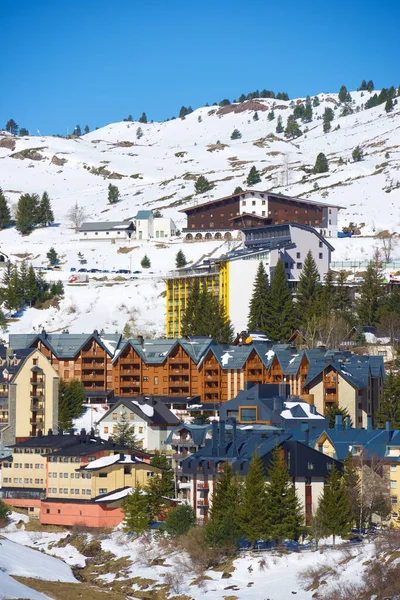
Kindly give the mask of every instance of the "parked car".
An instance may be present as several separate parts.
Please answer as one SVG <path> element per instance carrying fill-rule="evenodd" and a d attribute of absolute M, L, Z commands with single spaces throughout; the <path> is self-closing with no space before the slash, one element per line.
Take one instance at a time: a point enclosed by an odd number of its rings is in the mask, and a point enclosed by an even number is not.
<path fill-rule="evenodd" d="M 76 272 L 76 268 L 75 267 L 71 267 L 73 268 L 70 268 L 70 272 Z"/>
<path fill-rule="evenodd" d="M 140 274 L 143 272 L 139 270 L 135 270 L 134 272 L 133 270 L 133 274 Z"/>
<path fill-rule="evenodd" d="M 78 270 L 78 272 L 82 272 L 86 273 L 87 271 L 87 269 L 86 268 L 82 268 Z"/>
<path fill-rule="evenodd" d="M 116 271 L 116 273 L 121 274 L 130 274 L 130 270 L 126 269 L 120 269 Z"/>

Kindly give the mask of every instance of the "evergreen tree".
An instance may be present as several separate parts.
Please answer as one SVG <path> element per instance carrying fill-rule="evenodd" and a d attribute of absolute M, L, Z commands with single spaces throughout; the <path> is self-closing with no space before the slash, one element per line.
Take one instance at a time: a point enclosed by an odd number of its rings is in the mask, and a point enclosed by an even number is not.
<path fill-rule="evenodd" d="M 187 262 L 186 258 L 182 250 L 179 250 L 177 254 L 176 255 L 175 260 L 176 268 L 181 268 L 186 266 Z"/>
<path fill-rule="evenodd" d="M 259 173 L 255 166 L 252 166 L 250 170 L 246 180 L 246 182 L 248 186 L 252 186 L 260 182 L 261 178 Z"/>
<path fill-rule="evenodd" d="M 377 255 L 370 261 L 358 290 L 358 296 L 355 303 L 359 324 L 363 326 L 375 326 L 379 321 L 379 314 L 384 295 L 384 291 L 381 284 L 383 282 L 382 267 L 379 257 Z"/>
<path fill-rule="evenodd" d="M 204 333 L 200 335 L 208 335 L 219 343 L 229 343 L 232 341 L 234 330 L 231 322 L 226 312 L 222 301 L 219 300 L 216 296 L 209 292 L 204 287 L 203 292 L 205 300 L 206 311 L 203 315 L 208 315 L 208 320 L 204 324 Z"/>
<path fill-rule="evenodd" d="M 186 534 L 190 529 L 196 525 L 196 516 L 192 507 L 188 504 L 183 504 L 167 512 L 168 513 L 164 523 L 167 534 L 174 536 L 180 536 Z"/>
<path fill-rule="evenodd" d="M 308 123 L 312 121 L 313 117 L 313 113 L 311 101 L 310 97 L 307 97 L 304 112 L 302 116 L 302 120 L 304 123 Z"/>
<path fill-rule="evenodd" d="M 324 416 L 329 420 L 329 428 L 333 429 L 335 425 L 336 420 L 336 416 L 341 415 L 343 423 L 349 415 L 348 410 L 344 407 L 340 407 L 335 403 L 330 403 L 332 404 L 327 404 L 324 412 Z M 352 426 L 352 421 L 351 424 Z"/>
<path fill-rule="evenodd" d="M 181 319 L 181 332 L 182 336 L 200 335 L 204 336 L 208 336 L 219 342 L 231 342 L 233 335 L 233 329 L 222 302 L 204 287 L 200 290 L 199 284 L 196 279 L 191 287 L 187 300 L 186 307 Z"/>
<path fill-rule="evenodd" d="M 205 176 L 201 175 L 197 178 L 197 179 L 195 183 L 195 193 L 198 194 L 203 194 L 209 191 L 213 188 L 213 186 Z"/>
<path fill-rule="evenodd" d="M 11 224 L 11 213 L 4 195 L 2 190 L 0 187 L 0 229 L 8 228 Z"/>
<path fill-rule="evenodd" d="M 336 287 L 334 284 L 334 275 L 333 271 L 329 268 L 325 276 L 321 294 L 321 312 L 324 316 L 328 316 L 336 308 Z"/>
<path fill-rule="evenodd" d="M 298 137 L 302 135 L 302 133 L 298 124 L 292 114 L 288 118 L 287 123 L 284 134 L 286 138 L 291 139 L 297 138 Z"/>
<path fill-rule="evenodd" d="M 187 111 L 188 109 L 184 106 L 182 106 L 179 112 L 179 118 L 181 118 L 183 120 L 188 113 Z"/>
<path fill-rule="evenodd" d="M 140 265 L 141 263 L 142 268 L 146 268 L 146 269 L 151 267 L 151 262 L 146 253 L 142 259 Z"/>
<path fill-rule="evenodd" d="M 357 146 L 353 151 L 352 153 L 352 157 L 354 162 L 358 162 L 362 160 L 363 160 L 363 150 L 359 147 L 361 146 Z"/>
<path fill-rule="evenodd" d="M 253 115 L 253 119 L 254 121 L 258 121 L 259 119 L 259 117 L 257 111 L 255 111 Z"/>
<path fill-rule="evenodd" d="M 349 289 L 347 285 L 347 277 L 345 271 L 339 271 L 337 278 L 337 284 L 335 290 L 335 306 L 337 310 L 342 311 L 348 311 L 350 304 L 350 300 Z"/>
<path fill-rule="evenodd" d="M 384 382 L 383 391 L 383 398 L 382 396 L 377 416 L 377 421 L 380 426 L 385 426 L 385 421 L 390 421 L 392 429 L 400 430 L 400 376 L 398 373 L 390 370 Z"/>
<path fill-rule="evenodd" d="M 367 91 L 371 93 L 375 88 L 374 89 L 374 84 L 372 80 L 369 80 L 367 84 Z"/>
<path fill-rule="evenodd" d="M 243 187 L 238 186 L 236 187 L 235 188 L 233 193 L 234 195 L 243 193 L 245 191 L 241 188 Z"/>
<path fill-rule="evenodd" d="M 116 431 L 112 437 L 113 441 L 118 445 L 125 446 L 132 449 L 136 447 L 136 440 L 131 424 L 129 417 L 125 409 L 123 409 L 120 415 L 120 419 L 116 425 Z"/>
<path fill-rule="evenodd" d="M 25 301 L 32 307 L 39 299 L 40 295 L 40 291 L 35 272 L 32 263 L 29 267 L 24 288 Z"/>
<path fill-rule="evenodd" d="M 276 133 L 283 133 L 284 131 L 284 129 L 282 121 L 282 117 L 283 116 L 279 115 L 277 120 Z"/>
<path fill-rule="evenodd" d="M 141 127 L 138 127 L 136 131 L 136 138 L 139 139 L 143 136 L 143 132 Z"/>
<path fill-rule="evenodd" d="M 249 331 L 261 331 L 265 333 L 269 330 L 270 316 L 269 309 L 270 311 L 269 303 L 270 289 L 268 275 L 265 270 L 264 263 L 260 261 L 253 287 L 253 293 L 250 301 L 248 321 L 248 327 Z"/>
<path fill-rule="evenodd" d="M 243 94 L 241 94 L 238 99 L 238 102 L 241 103 L 245 102 L 246 100 L 246 96 Z"/>
<path fill-rule="evenodd" d="M 266 504 L 268 508 L 268 512 L 267 527 L 268 537 L 280 543 L 286 539 L 293 540 L 298 540 L 300 533 L 303 519 L 300 504 L 296 494 L 295 488 L 289 473 L 288 467 L 282 448 L 276 447 L 272 453 L 272 458 L 267 472 L 269 480 L 269 484 L 266 490 Z"/>
<path fill-rule="evenodd" d="M 7 320 L 2 310 L 0 308 L 0 328 L 3 332 L 6 331 L 8 325 Z"/>
<path fill-rule="evenodd" d="M 154 211 L 153 209 L 153 218 L 162 218 L 163 216 L 160 210 L 159 209 L 155 209 Z"/>
<path fill-rule="evenodd" d="M 240 532 L 252 546 L 265 534 L 267 528 L 268 518 L 266 498 L 266 491 L 263 462 L 257 453 L 254 453 L 252 457 L 244 484 L 240 494 L 240 500 L 237 506 L 236 515 L 236 520 Z"/>
<path fill-rule="evenodd" d="M 46 191 L 42 195 L 37 211 L 36 222 L 40 226 L 47 226 L 52 223 L 54 223 L 54 215 L 51 206 L 50 199 Z"/>
<path fill-rule="evenodd" d="M 74 136 L 81 136 L 81 129 L 79 124 L 75 126 L 73 133 Z"/>
<path fill-rule="evenodd" d="M 4 522 L 8 520 L 9 516 L 11 516 L 11 511 L 8 505 L 3 502 L 3 500 L 0 500 L 0 522 L 2 527 L 4 523 Z"/>
<path fill-rule="evenodd" d="M 313 99 L 313 107 L 316 107 L 320 106 L 320 102 L 318 96 L 315 96 Z"/>
<path fill-rule="evenodd" d="M 119 199 L 119 191 L 118 187 L 110 183 L 108 187 L 108 202 L 112 204 L 117 203 Z"/>
<path fill-rule="evenodd" d="M 147 117 L 145 112 L 144 111 L 139 119 L 139 122 L 143 124 L 146 124 L 147 122 Z"/>
<path fill-rule="evenodd" d="M 160 478 L 161 486 L 161 492 L 162 496 L 172 498 L 170 497 L 175 497 L 174 474 L 173 470 L 166 454 L 156 450 L 154 455 L 151 459 L 151 465 L 163 470 Z"/>
<path fill-rule="evenodd" d="M 26 297 L 26 293 L 28 274 L 28 267 L 27 263 L 24 259 L 21 263 L 19 271 L 19 277 L 21 294 L 23 299 L 23 300 L 24 305 L 27 301 Z"/>
<path fill-rule="evenodd" d="M 11 273 L 8 286 L 4 291 L 4 303 L 6 308 L 11 311 L 18 310 L 23 307 L 24 303 L 23 291 L 17 267 L 14 264 L 11 268 Z M 8 279 L 8 272 L 6 276 Z"/>
<path fill-rule="evenodd" d="M 365 80 L 362 80 L 361 84 L 357 91 L 366 91 L 367 89 L 367 84 Z"/>
<path fill-rule="evenodd" d="M 90 131 L 89 127 L 87 124 L 84 129 L 85 134 L 88 134 Z"/>
<path fill-rule="evenodd" d="M 21 128 L 19 132 L 19 134 L 22 138 L 23 137 L 29 136 L 29 131 L 25 128 Z"/>
<path fill-rule="evenodd" d="M 238 129 L 234 129 L 230 137 L 231 140 L 241 139 L 242 135 Z"/>
<path fill-rule="evenodd" d="M 198 313 L 200 298 L 200 287 L 198 278 L 194 278 L 189 290 L 186 302 L 186 306 L 183 314 L 181 318 L 181 336 L 186 337 L 192 335 L 199 329 L 199 320 L 200 316 Z"/>
<path fill-rule="evenodd" d="M 392 111 L 394 107 L 394 103 L 392 99 L 393 98 L 388 98 L 387 102 L 386 100 L 385 109 L 386 113 L 388 113 Z"/>
<path fill-rule="evenodd" d="M 320 499 L 318 510 L 320 515 L 323 528 L 327 535 L 333 535 L 333 546 L 335 546 L 335 539 L 338 535 L 342 536 L 347 534 L 351 530 L 352 521 L 351 508 L 350 503 L 345 485 L 341 476 L 333 464 L 325 484 L 323 493 Z"/>
<path fill-rule="evenodd" d="M 58 415 L 59 427 L 64 430 L 72 429 L 73 423 L 73 419 L 78 418 L 82 413 L 84 409 L 83 405 L 85 401 L 86 397 L 85 387 L 80 381 L 75 379 L 68 382 L 60 379 L 59 384 L 59 408 Z"/>
<path fill-rule="evenodd" d="M 309 251 L 306 256 L 296 290 L 296 311 L 299 319 L 302 325 L 306 326 L 309 321 L 317 314 L 320 306 L 321 285 L 320 285 L 318 268 L 314 259 L 311 251 Z"/>
<path fill-rule="evenodd" d="M 319 173 L 323 173 L 329 171 L 329 165 L 326 156 L 322 152 L 318 154 L 313 171 L 315 174 Z"/>
<path fill-rule="evenodd" d="M 46 256 L 48 259 L 50 264 L 53 265 L 57 263 L 59 261 L 57 253 L 53 247 L 52 246 L 48 252 L 47 252 Z"/>
<path fill-rule="evenodd" d="M 347 100 L 348 93 L 347 89 L 345 85 L 342 85 L 340 89 L 338 97 L 340 102 L 346 102 Z"/>
<path fill-rule="evenodd" d="M 39 201 L 39 196 L 36 194 L 22 194 L 18 201 L 16 213 L 15 224 L 17 231 L 24 235 L 31 233 L 37 222 L 37 216 Z"/>
<path fill-rule="evenodd" d="M 272 110 L 268 113 L 267 117 L 268 121 L 270 121 L 274 120 L 275 116 L 275 114 L 273 110 Z"/>
<path fill-rule="evenodd" d="M 15 121 L 14 119 L 9 119 L 6 125 L 6 131 L 7 131 L 13 135 L 15 136 L 18 135 L 19 126 L 18 125 Z"/>
<path fill-rule="evenodd" d="M 279 258 L 276 265 L 272 278 L 269 297 L 269 307 L 270 319 L 269 328 L 267 334 L 271 341 L 275 342 L 287 342 L 295 327 L 295 319 L 292 295 L 289 287 L 284 265 L 283 260 Z"/>
<path fill-rule="evenodd" d="M 216 482 L 212 498 L 212 503 L 209 516 L 209 520 L 205 526 L 205 537 L 206 541 L 211 547 L 220 546 L 227 546 L 238 547 L 239 531 L 236 521 L 236 508 L 240 494 L 240 484 L 238 476 L 233 474 L 232 466 L 230 462 L 225 462 L 222 470 Z"/>
<path fill-rule="evenodd" d="M 329 107 L 326 107 L 324 112 L 323 115 L 323 129 L 324 133 L 326 133 L 330 131 L 331 127 L 331 123 L 334 118 L 334 114 L 333 110 Z"/>
<path fill-rule="evenodd" d="M 150 525 L 152 517 L 151 507 L 144 489 L 140 484 L 134 488 L 130 494 L 126 496 L 122 502 L 122 506 L 125 516 L 125 530 L 129 532 L 135 532 L 138 537 L 150 529 Z"/>
<path fill-rule="evenodd" d="M 356 523 L 359 517 L 361 496 L 361 481 L 359 471 L 359 469 L 355 463 L 352 455 L 350 452 L 343 462 L 344 467 L 343 472 L 343 483 L 346 489 L 351 509 L 352 521 Z"/>

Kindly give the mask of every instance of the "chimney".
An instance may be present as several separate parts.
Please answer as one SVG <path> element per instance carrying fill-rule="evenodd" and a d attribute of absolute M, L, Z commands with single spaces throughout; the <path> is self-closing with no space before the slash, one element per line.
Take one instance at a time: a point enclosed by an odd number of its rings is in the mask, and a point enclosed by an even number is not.
<path fill-rule="evenodd" d="M 12 358 L 13 354 L 14 356 L 14 351 L 10 346 L 8 349 L 7 347 L 6 354 L 6 358 L 8 359 Z"/>
<path fill-rule="evenodd" d="M 307 425 L 304 429 L 303 434 L 304 432 L 304 444 L 309 445 L 309 428 Z"/>
<path fill-rule="evenodd" d="M 316 409 L 315 405 L 309 405 L 310 414 L 316 415 L 314 414 L 316 414 Z"/>
<path fill-rule="evenodd" d="M 391 423 L 388 419 L 385 423 L 386 438 L 386 442 L 389 443 L 391 441 L 392 437 Z"/>
<path fill-rule="evenodd" d="M 82 437 L 86 436 L 86 432 L 85 428 L 82 428 L 80 432 L 80 434 Z"/>
<path fill-rule="evenodd" d="M 53 430 L 50 428 L 48 431 L 48 436 L 52 436 L 53 434 Z"/>
<path fill-rule="evenodd" d="M 287 398 L 288 396 L 288 389 L 289 385 L 285 382 L 277 384 L 279 385 L 279 395 L 283 398 Z"/>
<path fill-rule="evenodd" d="M 346 430 L 351 430 L 351 420 L 350 416 L 346 416 L 345 421 L 345 426 Z M 371 419 L 371 431 L 372 429 L 372 417 L 367 417 Z"/>
<path fill-rule="evenodd" d="M 42 431 L 40 428 L 38 431 L 38 437 L 42 437 L 43 435 Z"/>
<path fill-rule="evenodd" d="M 142 335 L 138 335 L 138 339 L 140 344 L 141 344 L 142 348 L 144 347 L 144 337 Z"/>
<path fill-rule="evenodd" d="M 273 408 L 274 412 L 281 413 L 284 407 L 283 399 L 280 397 L 273 397 Z"/>
<path fill-rule="evenodd" d="M 373 429 L 372 420 L 372 416 L 368 415 L 367 418 L 367 431 L 371 432 Z"/>
<path fill-rule="evenodd" d="M 212 422 L 212 456 L 217 456 L 218 452 L 218 423 L 215 419 Z"/>
<path fill-rule="evenodd" d="M 335 416 L 335 424 L 334 428 L 339 431 L 343 430 L 343 422 L 342 415 L 340 414 Z"/>
<path fill-rule="evenodd" d="M 219 442 L 220 452 L 225 450 L 225 443 L 226 439 L 225 432 L 225 421 L 220 421 L 219 426 Z"/>
<path fill-rule="evenodd" d="M 125 457 L 124 453 L 120 453 L 119 455 L 119 459 L 122 463 L 123 462 L 125 461 Z"/>

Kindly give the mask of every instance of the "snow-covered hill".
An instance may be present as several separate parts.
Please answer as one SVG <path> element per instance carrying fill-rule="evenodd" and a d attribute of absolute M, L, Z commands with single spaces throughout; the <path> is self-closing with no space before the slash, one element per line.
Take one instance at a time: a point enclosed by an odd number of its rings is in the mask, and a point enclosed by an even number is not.
<path fill-rule="evenodd" d="M 0 134 L 0 185 L 10 203 L 15 204 L 22 192 L 50 193 L 57 226 L 35 231 L 29 237 L 22 237 L 12 228 L 0 233 L 0 248 L 16 261 L 25 256 L 37 266 L 46 264 L 46 253 L 52 245 L 62 257 L 65 279 L 70 268 L 77 267 L 77 252 L 83 252 L 90 268 L 140 270 L 140 260 L 146 252 L 152 261 L 153 276 L 124 284 L 92 283 L 86 288 L 69 288 L 59 310 L 27 311 L 22 320 L 11 326 L 16 330 L 44 327 L 53 331 L 67 326 L 76 330 L 94 328 L 121 329 L 134 312 L 135 326 L 151 329 L 151 333 L 163 334 L 164 307 L 162 274 L 174 267 L 174 257 L 181 243 L 178 239 L 166 241 L 164 247 L 153 242 L 133 242 L 130 252 L 119 252 L 119 245 L 79 241 L 67 218 L 67 211 L 77 202 L 85 210 L 88 220 L 114 220 L 133 218 L 139 208 L 159 208 L 182 228 L 186 224 L 180 208 L 229 194 L 238 186 L 246 188 L 245 180 L 251 166 L 255 165 L 262 175 L 262 181 L 255 188 L 341 204 L 339 226 L 352 222 L 363 223 L 362 235 L 371 235 L 383 229 L 400 232 L 400 104 L 387 114 L 383 105 L 364 111 L 361 107 L 371 95 L 367 92 L 351 92 L 353 114 L 340 118 L 342 110 L 337 94 L 319 94 L 320 105 L 313 108 L 313 121 L 305 125 L 299 122 L 304 135 L 290 141 L 276 131 L 277 117 L 281 114 L 284 126 L 294 104 L 305 99 L 290 101 L 262 99 L 239 105 L 200 108 L 186 117 L 162 123 L 123 122 L 112 124 L 78 138 L 40 137 L 13 138 Z M 188 260 L 195 260 L 217 248 L 215 243 L 199 243 L 183 247 Z M 214 184 L 212 191 L 199 197 L 194 195 L 194 180 L 202 173 Z M 311 172 L 319 151 L 326 154 L 330 167 L 329 173 L 315 175 Z M 330 134 L 323 134 L 322 114 L 327 106 L 333 108 L 335 116 Z M 107 203 L 107 188 L 110 182 L 118 185 L 122 200 L 114 206 Z M 335 261 L 349 255 L 349 241 L 336 241 Z M 372 243 L 364 239 L 355 254 L 350 250 L 351 258 L 363 258 Z M 350 155 L 358 144 L 365 154 L 364 160 L 354 163 Z M 242 133 L 241 139 L 230 140 L 234 128 Z M 267 115 L 273 109 L 276 118 L 270 122 Z M 138 138 L 137 131 L 140 126 L 143 135 Z M 253 119 L 256 109 L 259 119 Z"/>

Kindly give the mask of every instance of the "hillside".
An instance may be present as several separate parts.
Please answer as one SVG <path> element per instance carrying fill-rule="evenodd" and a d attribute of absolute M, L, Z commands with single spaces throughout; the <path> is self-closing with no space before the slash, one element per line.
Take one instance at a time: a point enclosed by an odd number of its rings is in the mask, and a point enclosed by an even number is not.
<path fill-rule="evenodd" d="M 21 193 L 47 191 L 51 198 L 56 220 L 56 226 L 34 231 L 29 237 L 22 237 L 13 228 L 0 232 L 1 250 L 17 261 L 25 257 L 36 266 L 47 264 L 45 254 L 53 245 L 61 257 L 64 271 L 60 277 L 66 281 L 70 267 L 77 267 L 77 252 L 84 252 L 88 268 L 141 270 L 140 261 L 146 252 L 152 261 L 151 273 L 129 282 L 93 282 L 84 288 L 68 287 L 60 307 L 43 311 L 27 310 L 20 321 L 11 324 L 13 332 L 45 327 L 52 332 L 68 326 L 71 330 L 120 329 L 131 319 L 133 327 L 153 335 L 162 335 L 164 323 L 163 274 L 174 267 L 174 257 L 181 244 L 178 238 L 158 244 L 154 242 L 134 242 L 121 253 L 118 245 L 79 241 L 67 218 L 67 211 L 77 202 L 84 209 L 88 220 L 116 220 L 133 218 L 139 208 L 159 208 L 165 216 L 173 217 L 179 228 L 186 226 L 184 216 L 178 210 L 184 206 L 227 195 L 237 186 L 246 187 L 245 179 L 251 166 L 256 165 L 263 180 L 254 188 L 327 201 L 342 206 L 339 216 L 340 228 L 350 222 L 363 223 L 362 236 L 368 236 L 385 229 L 400 231 L 399 201 L 400 197 L 400 105 L 387 115 L 383 106 L 361 111 L 361 106 L 371 95 L 367 92 L 351 92 L 353 114 L 342 117 L 337 94 L 319 94 L 320 105 L 313 108 L 313 120 L 306 125 L 298 121 L 304 135 L 290 141 L 276 131 L 277 117 L 281 114 L 284 126 L 292 110 L 290 101 L 262 99 L 224 107 L 205 107 L 196 110 L 185 118 L 159 123 L 124 122 L 111 124 L 78 138 L 42 137 L 11 138 L 8 134 L 0 135 L 0 184 L 9 202 L 15 205 Z M 335 240 L 335 260 L 368 258 L 373 240 L 364 237 L 358 240 Z M 225 249 L 211 242 L 183 245 L 187 260 L 195 260 L 213 251 L 221 252 Z M 210 193 L 194 197 L 194 180 L 202 173 L 215 185 Z M 312 169 L 319 151 L 326 154 L 330 167 L 329 173 L 314 175 Z M 107 186 L 111 182 L 119 186 L 122 200 L 114 206 L 107 203 Z M 327 106 L 335 110 L 331 133 L 323 134 L 322 114 Z M 354 163 L 350 155 L 358 144 L 364 152 L 364 160 Z M 236 140 L 229 139 L 234 129 L 238 129 L 243 136 Z M 269 122 L 267 114 L 274 108 L 275 119 Z M 138 126 L 142 129 L 143 137 L 137 138 Z M 252 120 L 256 109 L 259 119 Z"/>

